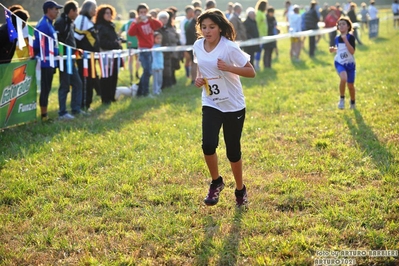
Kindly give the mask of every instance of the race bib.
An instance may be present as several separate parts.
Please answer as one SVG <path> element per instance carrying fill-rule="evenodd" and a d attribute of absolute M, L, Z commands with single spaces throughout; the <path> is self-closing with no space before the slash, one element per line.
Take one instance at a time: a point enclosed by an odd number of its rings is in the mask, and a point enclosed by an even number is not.
<path fill-rule="evenodd" d="M 224 78 L 225 77 L 219 76 L 218 77 L 206 78 L 205 79 L 205 89 L 207 97 L 211 98 L 213 102 L 218 103 L 225 101 L 229 99 L 229 95 L 227 90 L 226 85 Z"/>

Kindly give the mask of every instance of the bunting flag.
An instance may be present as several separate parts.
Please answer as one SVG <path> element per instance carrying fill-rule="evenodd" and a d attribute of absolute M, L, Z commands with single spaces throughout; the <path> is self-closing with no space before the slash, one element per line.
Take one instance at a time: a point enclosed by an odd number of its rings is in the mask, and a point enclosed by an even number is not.
<path fill-rule="evenodd" d="M 59 69 L 62 73 L 64 70 L 64 45 L 60 43 L 58 44 L 59 56 Z"/>
<path fill-rule="evenodd" d="M 33 42 L 34 31 L 33 27 L 32 27 L 28 25 L 27 24 L 28 29 L 28 33 L 29 47 L 29 55 L 32 57 L 34 57 Z"/>
<path fill-rule="evenodd" d="M 108 53 L 109 67 L 109 77 L 113 75 L 114 62 L 113 53 L 111 52 L 112 53 Z"/>
<path fill-rule="evenodd" d="M 104 72 L 105 76 L 103 77 L 108 78 L 109 76 L 109 62 L 108 57 L 106 53 L 104 53 L 104 70 L 105 70 Z"/>
<path fill-rule="evenodd" d="M 121 51 L 118 52 L 117 63 L 117 72 L 119 75 L 119 71 L 121 64 Z"/>
<path fill-rule="evenodd" d="M 18 42 L 18 46 L 21 51 L 26 45 L 25 40 L 23 34 L 23 29 L 22 24 L 23 26 L 23 21 L 18 17 L 16 17 L 17 21 L 17 26 Z"/>
<path fill-rule="evenodd" d="M 55 67 L 54 52 L 54 43 L 53 38 L 52 40 L 49 36 L 48 38 L 49 50 L 49 63 L 50 67 Z"/>
<path fill-rule="evenodd" d="M 36 73 L 37 87 L 37 91 L 40 92 L 41 90 L 41 60 L 35 60 L 37 61 L 36 64 L 36 70 L 35 68 Z"/>
<path fill-rule="evenodd" d="M 105 77 L 104 70 L 104 66 L 103 53 L 99 53 L 99 61 L 101 72 L 101 77 Z"/>
<path fill-rule="evenodd" d="M 85 52 L 83 54 L 83 77 L 87 77 L 89 76 L 88 73 L 88 54 L 89 53 Z"/>
<path fill-rule="evenodd" d="M 40 47 L 40 57 L 43 62 L 46 62 L 45 49 L 45 36 L 40 32 L 39 31 Z"/>
<path fill-rule="evenodd" d="M 91 65 L 90 63 L 91 67 L 91 78 L 94 78 L 92 79 L 96 78 L 95 67 L 94 53 L 91 53 L 91 58 L 90 56 Z"/>
<path fill-rule="evenodd" d="M 66 58 L 67 72 L 68 74 L 72 75 L 72 48 L 70 46 L 66 46 L 67 50 L 66 49 L 67 60 Z"/>
<path fill-rule="evenodd" d="M 18 35 L 16 30 L 13 24 L 12 23 L 11 17 L 12 15 L 10 11 L 9 10 L 5 10 L 5 14 L 7 26 L 8 34 L 10 43 L 11 42 L 18 38 Z"/>

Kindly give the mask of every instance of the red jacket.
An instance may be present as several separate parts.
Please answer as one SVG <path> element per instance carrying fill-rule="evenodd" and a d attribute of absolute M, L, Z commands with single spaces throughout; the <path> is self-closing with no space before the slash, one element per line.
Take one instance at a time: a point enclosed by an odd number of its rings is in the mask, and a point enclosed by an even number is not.
<path fill-rule="evenodd" d="M 163 26 L 162 22 L 159 20 L 151 18 L 146 21 L 148 22 L 132 23 L 131 24 L 128 33 L 131 36 L 136 36 L 138 40 L 138 47 L 141 48 L 152 48 L 154 43 L 154 32 Z"/>

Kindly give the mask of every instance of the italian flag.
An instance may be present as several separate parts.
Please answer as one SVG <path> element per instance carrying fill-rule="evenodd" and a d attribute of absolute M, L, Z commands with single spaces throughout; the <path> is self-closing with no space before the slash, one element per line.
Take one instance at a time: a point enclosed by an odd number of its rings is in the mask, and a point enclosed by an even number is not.
<path fill-rule="evenodd" d="M 33 27 L 32 27 L 29 25 L 27 25 L 28 29 L 28 33 L 29 49 L 29 53 L 30 57 L 34 57 L 33 42 L 34 31 Z"/>

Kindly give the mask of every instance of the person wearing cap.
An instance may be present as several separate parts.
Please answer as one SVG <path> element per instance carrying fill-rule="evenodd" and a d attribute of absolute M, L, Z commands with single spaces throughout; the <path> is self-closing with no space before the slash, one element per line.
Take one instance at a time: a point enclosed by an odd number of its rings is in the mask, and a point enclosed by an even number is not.
<path fill-rule="evenodd" d="M 54 57 L 58 56 L 58 48 L 57 46 L 58 42 L 57 38 L 57 34 L 53 25 L 53 22 L 57 17 L 59 13 L 59 9 L 63 8 L 63 6 L 58 4 L 54 1 L 46 1 L 43 5 L 43 9 L 44 15 L 37 24 L 36 27 L 34 45 L 33 44 L 35 55 L 40 57 L 40 46 L 41 40 L 39 34 L 41 31 L 42 36 L 46 36 L 44 39 L 44 49 L 45 53 L 42 55 L 44 59 L 41 62 L 41 81 L 40 88 L 41 86 L 39 101 L 41 113 L 41 118 L 43 122 L 49 121 L 48 114 L 47 115 L 48 100 L 51 89 L 54 74 L 55 70 L 50 64 L 49 55 L 49 42 L 53 42 L 54 52 Z M 54 67 L 57 67 L 57 61 L 54 62 Z"/>
<path fill-rule="evenodd" d="M 4 23 L 0 28 L 0 64 L 5 64 L 10 63 L 14 55 L 16 49 L 17 43 L 18 38 L 10 42 L 7 23 Z M 14 27 L 17 31 L 17 17 L 19 17 L 22 21 L 26 22 L 29 18 L 29 13 L 25 10 L 19 9 L 15 11 L 14 10 L 11 20 Z M 25 23 L 23 23 L 23 27 L 25 27 Z"/>
<path fill-rule="evenodd" d="M 369 15 L 367 6 L 365 2 L 364 1 L 361 5 L 362 8 L 360 12 L 361 20 L 361 29 L 363 30 L 368 28 L 368 23 Z"/>
<path fill-rule="evenodd" d="M 72 70 L 71 74 L 66 71 L 67 67 L 65 60 L 64 71 L 59 71 L 60 86 L 58 91 L 59 109 L 59 119 L 66 120 L 75 119 L 74 115 L 79 115 L 84 113 L 81 111 L 82 93 L 82 89 L 83 85 L 74 60 L 71 68 Z M 65 3 L 64 11 L 56 21 L 54 26 L 58 33 L 58 40 L 76 50 L 76 42 L 74 36 L 74 21 L 78 15 L 78 3 L 72 0 Z M 71 86 L 72 87 L 71 102 L 72 115 L 67 112 L 66 104 L 67 96 Z"/>

